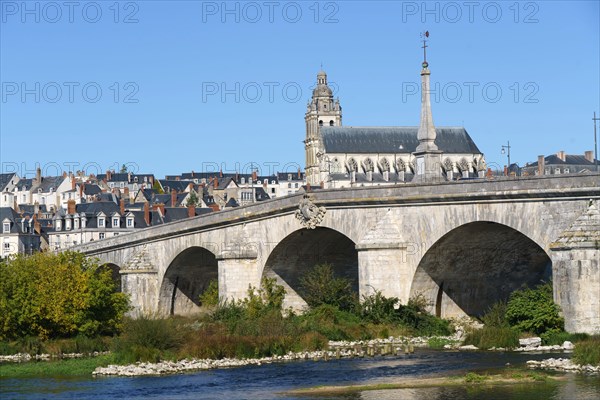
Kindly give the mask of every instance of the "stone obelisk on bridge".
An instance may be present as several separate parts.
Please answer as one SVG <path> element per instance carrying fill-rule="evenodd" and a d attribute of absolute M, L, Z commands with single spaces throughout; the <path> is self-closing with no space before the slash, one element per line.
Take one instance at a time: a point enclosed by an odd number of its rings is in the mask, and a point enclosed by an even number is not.
<path fill-rule="evenodd" d="M 421 72 L 422 90 L 421 103 L 420 124 L 417 135 L 419 144 L 413 154 L 415 158 L 415 174 L 412 182 L 433 182 L 445 180 L 441 172 L 441 167 L 442 151 L 440 151 L 435 143 L 436 133 L 432 115 L 430 97 L 430 76 L 429 65 L 426 59 L 427 38 L 429 37 L 429 32 L 425 32 L 423 41 L 424 59 Z"/>

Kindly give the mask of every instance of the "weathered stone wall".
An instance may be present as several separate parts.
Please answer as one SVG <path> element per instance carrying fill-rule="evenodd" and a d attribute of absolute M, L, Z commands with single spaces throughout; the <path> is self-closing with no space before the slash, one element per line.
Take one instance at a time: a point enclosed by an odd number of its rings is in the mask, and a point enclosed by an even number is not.
<path fill-rule="evenodd" d="M 359 292 L 364 295 L 380 289 L 386 296 L 397 296 L 405 303 L 413 293 L 424 291 L 443 306 L 439 310 L 442 315 L 457 315 L 464 311 L 428 273 L 419 273 L 420 264 L 430 249 L 445 235 L 469 223 L 485 221 L 492 222 L 519 232 L 549 254 L 551 244 L 586 210 L 590 198 L 600 198 L 599 175 L 546 177 L 488 182 L 449 183 L 434 185 L 406 185 L 319 191 L 310 194 L 314 203 L 327 209 L 319 225 L 343 235 L 353 243 L 358 254 L 357 271 Z M 236 298 L 245 297 L 249 285 L 259 286 L 262 275 L 276 273 L 269 260 L 278 259 L 279 245 L 287 238 L 294 237 L 291 248 L 306 246 L 302 241 L 302 232 L 309 232 L 295 215 L 303 195 L 296 195 L 164 225 L 80 246 L 75 248 L 122 267 L 124 290 L 132 294 L 132 299 L 139 311 L 165 312 L 165 304 L 169 304 L 169 269 L 174 267 L 176 258 L 187 249 L 197 247 L 206 249 L 217 258 L 220 293 L 223 297 Z M 460 253 L 483 245 L 474 239 L 478 232 L 465 232 L 454 239 Z M 571 321 L 580 317 L 574 315 L 585 306 L 569 300 L 573 307 L 565 306 L 565 317 Z M 130 272 L 132 260 L 147 266 L 150 272 Z M 509 271 L 492 277 L 501 284 L 503 279 L 511 279 Z M 307 267 L 296 257 L 294 263 L 284 268 Z M 599 318 L 589 311 L 592 325 L 600 326 Z M 554 274 L 560 276 L 562 268 L 555 261 Z M 289 300 L 299 307 L 301 299 Z M 455 270 L 456 277 L 468 272 Z M 331 245 L 323 238 L 323 249 Z M 563 302 L 564 295 L 557 300 Z"/>

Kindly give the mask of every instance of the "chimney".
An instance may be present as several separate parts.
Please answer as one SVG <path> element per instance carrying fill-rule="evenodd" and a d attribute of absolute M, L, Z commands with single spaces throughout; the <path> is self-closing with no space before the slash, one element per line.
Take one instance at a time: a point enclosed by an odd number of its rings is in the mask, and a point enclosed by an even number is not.
<path fill-rule="evenodd" d="M 82 182 L 79 187 L 79 194 L 80 198 L 83 198 L 84 194 L 84 189 L 85 183 Z"/>
<path fill-rule="evenodd" d="M 34 232 L 38 234 L 41 234 L 41 226 L 38 220 L 38 216 L 34 214 L 33 216 L 33 220 Z"/>
<path fill-rule="evenodd" d="M 302 179 L 302 175 L 301 170 L 302 169 L 298 168 L 297 173 L 297 177 L 300 181 Z"/>
<path fill-rule="evenodd" d="M 157 207 L 160 211 L 162 217 L 163 216 L 164 218 L 165 214 L 165 207 L 164 203 L 159 203 L 157 206 Z"/>
<path fill-rule="evenodd" d="M 504 168 L 503 174 L 504 176 L 508 176 L 509 175 L 508 172 L 508 166 L 505 165 Z"/>
<path fill-rule="evenodd" d="M 112 176 L 112 174 L 110 170 L 107 170 L 106 173 L 106 180 L 109 181 L 111 180 Z"/>
<path fill-rule="evenodd" d="M 263 181 L 263 186 L 266 190 L 268 183 L 268 181 Z"/>
<path fill-rule="evenodd" d="M 488 179 L 492 179 L 493 177 L 492 169 L 490 168 L 488 168 L 487 171 L 486 176 Z"/>
<path fill-rule="evenodd" d="M 76 183 L 75 176 L 71 171 L 70 175 L 71 183 L 71 189 L 74 190 L 76 189 Z"/>
<path fill-rule="evenodd" d="M 213 179 L 213 188 L 216 189 L 218 188 L 218 180 L 215 176 Z"/>
<path fill-rule="evenodd" d="M 76 204 L 75 200 L 71 199 L 67 201 L 67 209 L 68 209 L 67 213 L 71 215 L 75 214 L 76 212 Z"/>
<path fill-rule="evenodd" d="M 171 207 L 176 207 L 177 197 L 177 193 L 175 189 L 174 188 L 171 192 Z"/>
<path fill-rule="evenodd" d="M 34 215 L 39 213 L 40 212 L 39 203 L 36 201 L 34 204 Z"/>
<path fill-rule="evenodd" d="M 221 168 L 219 172 L 219 177 L 223 178 L 221 177 L 223 177 L 223 173 Z"/>
<path fill-rule="evenodd" d="M 125 201 L 122 197 L 120 200 L 119 206 L 120 204 L 120 212 L 121 216 L 124 216 L 125 214 Z"/>
<path fill-rule="evenodd" d="M 538 158 L 538 175 L 540 175 L 540 176 L 545 174 L 545 160 L 544 155 L 539 155 Z"/>
<path fill-rule="evenodd" d="M 180 181 L 180 177 L 178 176 L 176 176 L 175 179 L 176 181 Z"/>
<path fill-rule="evenodd" d="M 130 196 L 130 192 L 128 187 L 124 187 L 124 197 L 125 195 L 128 199 Z"/>
<path fill-rule="evenodd" d="M 253 171 L 252 174 L 252 183 L 254 183 L 257 179 L 257 171 Z"/>
<path fill-rule="evenodd" d="M 592 164 L 595 160 L 594 161 L 593 151 L 585 151 L 584 156 L 586 160 L 592 162 Z"/>
<path fill-rule="evenodd" d="M 144 204 L 144 219 L 147 225 L 150 226 L 150 216 L 149 203 L 146 201 Z"/>
<path fill-rule="evenodd" d="M 558 154 L 556 154 L 558 158 L 562 160 L 563 162 L 567 160 L 566 159 L 565 151 L 563 150 L 560 151 L 556 153 Z"/>
<path fill-rule="evenodd" d="M 63 175 L 62 173 L 63 178 L 67 178 L 68 175 L 67 175 L 66 171 L 63 171 Z"/>
<path fill-rule="evenodd" d="M 39 166 L 36 170 L 36 180 L 38 184 L 41 182 L 41 169 Z"/>
<path fill-rule="evenodd" d="M 188 217 L 191 218 L 195 216 L 196 215 L 195 210 L 196 212 L 195 207 L 194 205 L 190 205 L 187 207 L 188 211 Z"/>

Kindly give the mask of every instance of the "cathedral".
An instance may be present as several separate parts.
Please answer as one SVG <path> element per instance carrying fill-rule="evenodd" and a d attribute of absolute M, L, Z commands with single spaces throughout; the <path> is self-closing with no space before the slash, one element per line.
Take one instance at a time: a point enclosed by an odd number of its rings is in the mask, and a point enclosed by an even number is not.
<path fill-rule="evenodd" d="M 382 185 L 417 182 L 435 182 L 484 176 L 486 168 L 484 157 L 464 127 L 435 127 L 432 119 L 429 88 L 429 73 L 428 63 L 424 60 L 421 72 L 422 86 L 420 126 L 361 127 L 355 126 L 342 126 L 342 108 L 338 99 L 334 100 L 332 89 L 328 86 L 326 73 L 322 70 L 317 73 L 317 83 L 305 114 L 306 130 L 305 148 L 306 156 L 306 182 L 312 186 L 320 186 L 325 188 Z"/>

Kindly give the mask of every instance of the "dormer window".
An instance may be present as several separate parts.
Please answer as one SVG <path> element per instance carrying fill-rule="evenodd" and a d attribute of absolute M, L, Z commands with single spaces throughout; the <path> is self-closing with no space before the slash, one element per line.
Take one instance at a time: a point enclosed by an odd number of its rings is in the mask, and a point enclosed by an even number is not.
<path fill-rule="evenodd" d="M 129 228 L 133 228 L 134 226 L 134 218 L 132 217 L 128 217 L 126 221 L 127 227 Z"/>
<path fill-rule="evenodd" d="M 110 188 L 114 188 L 114 183 L 112 182 L 110 182 L 109 185 Z"/>
<path fill-rule="evenodd" d="M 65 230 L 70 230 L 71 228 L 71 219 L 69 218 L 67 218 L 65 222 Z"/>
<path fill-rule="evenodd" d="M 134 182 L 138 183 L 136 182 L 138 182 L 138 178 L 136 175 L 134 178 Z"/>
<path fill-rule="evenodd" d="M 42 189 L 40 188 L 39 187 L 37 191 L 39 195 L 40 194 L 42 193 Z"/>
<path fill-rule="evenodd" d="M 124 182 L 120 182 L 120 188 L 124 188 Z"/>
<path fill-rule="evenodd" d="M 98 217 L 98 227 L 102 228 L 105 227 L 105 217 Z"/>
<path fill-rule="evenodd" d="M 10 233 L 10 230 L 11 226 L 10 222 L 4 222 L 3 225 L 3 233 Z"/>
<path fill-rule="evenodd" d="M 79 218 L 75 218 L 74 221 L 74 229 L 79 229 L 80 222 Z"/>
<path fill-rule="evenodd" d="M 288 182 L 290 180 L 292 180 L 292 174 L 288 174 L 287 177 Z"/>
<path fill-rule="evenodd" d="M 58 219 L 56 221 L 56 225 L 55 227 L 56 231 L 61 231 L 62 229 L 62 220 Z"/>
<path fill-rule="evenodd" d="M 115 228 L 119 228 L 120 226 L 120 218 L 116 217 L 115 216 L 112 220 L 112 227 Z"/>

